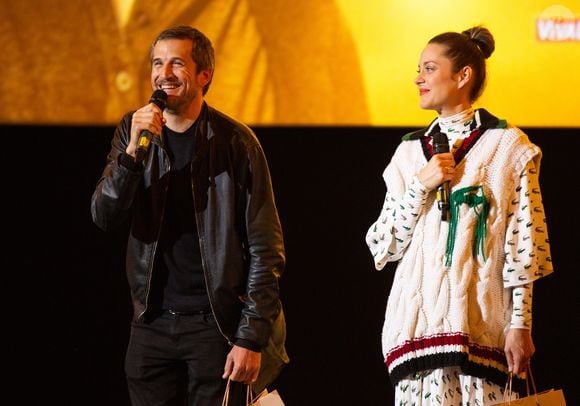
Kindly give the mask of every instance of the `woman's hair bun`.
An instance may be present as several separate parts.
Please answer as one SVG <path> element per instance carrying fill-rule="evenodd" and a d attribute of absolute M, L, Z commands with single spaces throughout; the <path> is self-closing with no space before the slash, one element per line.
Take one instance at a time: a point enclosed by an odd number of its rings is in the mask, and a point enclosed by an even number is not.
<path fill-rule="evenodd" d="M 489 58 L 495 49 L 495 41 L 490 31 L 486 28 L 482 26 L 476 26 L 466 30 L 461 33 L 466 35 L 469 39 L 473 41 L 481 51 L 486 59 Z"/>

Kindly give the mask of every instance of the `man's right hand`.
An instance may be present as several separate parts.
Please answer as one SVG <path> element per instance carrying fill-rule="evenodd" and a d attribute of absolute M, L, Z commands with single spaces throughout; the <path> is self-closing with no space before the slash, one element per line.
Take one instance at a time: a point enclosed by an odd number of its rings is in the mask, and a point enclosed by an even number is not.
<path fill-rule="evenodd" d="M 133 114 L 131 122 L 130 141 L 126 149 L 126 153 L 134 158 L 135 158 L 140 136 L 143 130 L 147 130 L 155 136 L 159 136 L 162 130 L 162 126 L 166 123 L 161 110 L 155 103 L 151 103 L 139 109 Z"/>

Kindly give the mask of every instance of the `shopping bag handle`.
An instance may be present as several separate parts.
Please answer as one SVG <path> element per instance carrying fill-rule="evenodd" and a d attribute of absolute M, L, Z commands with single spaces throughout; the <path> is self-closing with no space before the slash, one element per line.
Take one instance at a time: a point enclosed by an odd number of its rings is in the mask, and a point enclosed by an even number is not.
<path fill-rule="evenodd" d="M 251 385 L 245 385 L 247 386 L 246 391 L 246 406 L 252 406 L 257 399 L 258 401 L 258 397 L 254 398 L 253 393 L 251 387 Z M 232 379 L 228 378 L 224 395 L 221 406 L 228 406 L 229 400 L 230 386 L 231 380 Z"/>
<path fill-rule="evenodd" d="M 541 406 L 537 396 L 537 390 L 534 378 L 533 377 L 531 366 L 532 365 L 528 364 L 527 376 L 526 377 L 526 390 L 528 394 L 528 396 L 530 395 L 529 386 L 529 381 L 531 380 L 535 401 L 537 406 Z"/>
<path fill-rule="evenodd" d="M 531 396 L 530 391 L 529 380 L 532 384 L 533 393 L 535 400 L 536 406 L 540 406 L 539 400 L 537 396 L 537 390 L 534 378 L 533 377 L 531 366 L 532 365 L 528 364 L 527 372 L 525 381 L 526 387 L 527 396 Z M 512 386 L 513 374 L 510 370 L 508 377 L 504 390 L 503 398 L 503 402 L 507 401 L 509 406 L 511 404 L 512 396 Z M 508 397 L 506 400 L 506 393 Z"/>

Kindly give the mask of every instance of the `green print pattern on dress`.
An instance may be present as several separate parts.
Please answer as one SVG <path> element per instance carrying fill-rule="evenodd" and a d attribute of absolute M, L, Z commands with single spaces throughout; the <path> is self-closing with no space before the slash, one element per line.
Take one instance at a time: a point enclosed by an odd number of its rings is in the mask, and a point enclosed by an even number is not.
<path fill-rule="evenodd" d="M 449 140 L 450 146 L 450 152 L 455 153 L 460 148 L 463 143 L 464 139 L 470 135 L 472 131 L 473 120 L 470 120 L 458 126 L 452 126 L 447 129 L 447 135 Z"/>
<path fill-rule="evenodd" d="M 400 406 L 436 405 L 445 406 L 484 406 L 487 402 L 494 403 L 502 399 L 503 387 L 495 384 L 484 378 L 470 377 L 463 375 L 459 367 L 453 367 L 445 371 L 441 369 L 429 370 L 413 374 L 399 382 L 395 388 L 395 405 Z"/>
<path fill-rule="evenodd" d="M 451 212 L 451 216 L 447 241 L 446 252 L 446 266 L 451 266 L 456 234 L 460 205 L 466 204 L 473 209 L 477 216 L 477 221 L 475 237 L 473 243 L 473 252 L 474 258 L 479 252 L 485 261 L 484 244 L 486 233 L 486 225 L 489 209 L 489 203 L 483 192 L 483 186 L 472 186 L 458 189 L 452 193 L 450 198 Z"/>
<path fill-rule="evenodd" d="M 397 248 L 386 241 L 386 231 L 390 235 L 397 244 L 401 244 L 412 235 L 415 223 L 423 206 L 427 194 L 420 190 L 420 186 L 411 185 L 406 193 L 406 197 L 403 201 L 403 205 L 388 192 L 385 197 L 384 205 L 379 218 L 372 227 L 372 237 L 367 236 L 367 243 L 375 260 L 378 257 L 384 257 L 386 252 L 390 256 L 396 255 L 396 252 L 389 248 Z M 391 220 L 390 228 L 385 228 L 389 220 Z M 398 224 L 399 228 L 394 224 Z"/>
<path fill-rule="evenodd" d="M 532 309 L 531 309 L 533 301 L 533 283 L 528 283 L 520 286 L 513 287 L 512 295 L 513 301 L 513 307 L 512 316 L 510 322 L 510 328 L 520 328 L 531 329 L 532 325 Z"/>
<path fill-rule="evenodd" d="M 452 126 L 448 127 L 447 129 L 447 133 L 450 134 L 456 134 L 465 135 L 470 133 L 471 131 L 471 126 L 474 120 L 470 120 L 463 123 L 462 124 L 461 122 L 459 126 L 453 126 L 458 123 L 452 123 Z"/>
<path fill-rule="evenodd" d="M 520 175 L 520 181 L 511 200 L 511 206 L 507 216 L 510 222 L 505 249 L 505 262 L 506 266 L 504 270 L 503 279 L 507 285 L 516 286 L 529 282 L 552 272 L 551 261 L 546 223 L 538 180 L 538 171 L 536 166 L 531 160 Z"/>

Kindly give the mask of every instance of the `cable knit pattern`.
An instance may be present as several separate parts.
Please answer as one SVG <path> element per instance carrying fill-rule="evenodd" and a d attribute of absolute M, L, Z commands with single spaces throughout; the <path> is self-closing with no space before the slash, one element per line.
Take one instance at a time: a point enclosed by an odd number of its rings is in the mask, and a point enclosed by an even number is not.
<path fill-rule="evenodd" d="M 519 191 L 520 175 L 530 168 L 539 171 L 541 152 L 518 127 L 487 129 L 467 152 L 464 159 L 456 163 L 456 175 L 451 184 L 452 191 L 471 186 L 481 186 L 490 205 L 487 223 L 487 236 L 484 242 L 484 256 L 474 256 L 472 246 L 475 236 L 477 216 L 467 205 L 460 206 L 457 224 L 457 235 L 451 266 L 445 267 L 445 252 L 449 224 L 442 221 L 433 193 L 426 193 L 414 176 L 427 161 L 421 138 L 410 138 L 400 144 L 383 174 L 388 190 L 380 217 L 369 229 L 366 239 L 378 270 L 390 261 L 399 261 L 393 281 L 386 312 L 382 336 L 383 353 L 393 383 L 415 372 L 450 366 L 460 366 L 466 374 L 483 377 L 499 385 L 505 384 L 508 370 L 503 349 L 506 332 L 512 321 L 512 306 L 511 287 L 525 284 L 552 272 L 548 244 L 546 253 L 538 256 L 532 243 L 524 249 L 531 260 L 506 264 L 506 258 L 511 259 L 513 254 L 507 233 L 512 231 L 513 195 L 507 191 Z M 516 265 L 518 276 L 514 281 L 507 269 Z M 518 210 L 533 213 L 533 207 L 518 206 Z M 545 228 L 538 238 L 548 240 Z M 481 125 L 480 112 L 476 112 L 475 121 Z M 539 194 L 533 206 L 542 206 Z"/>

